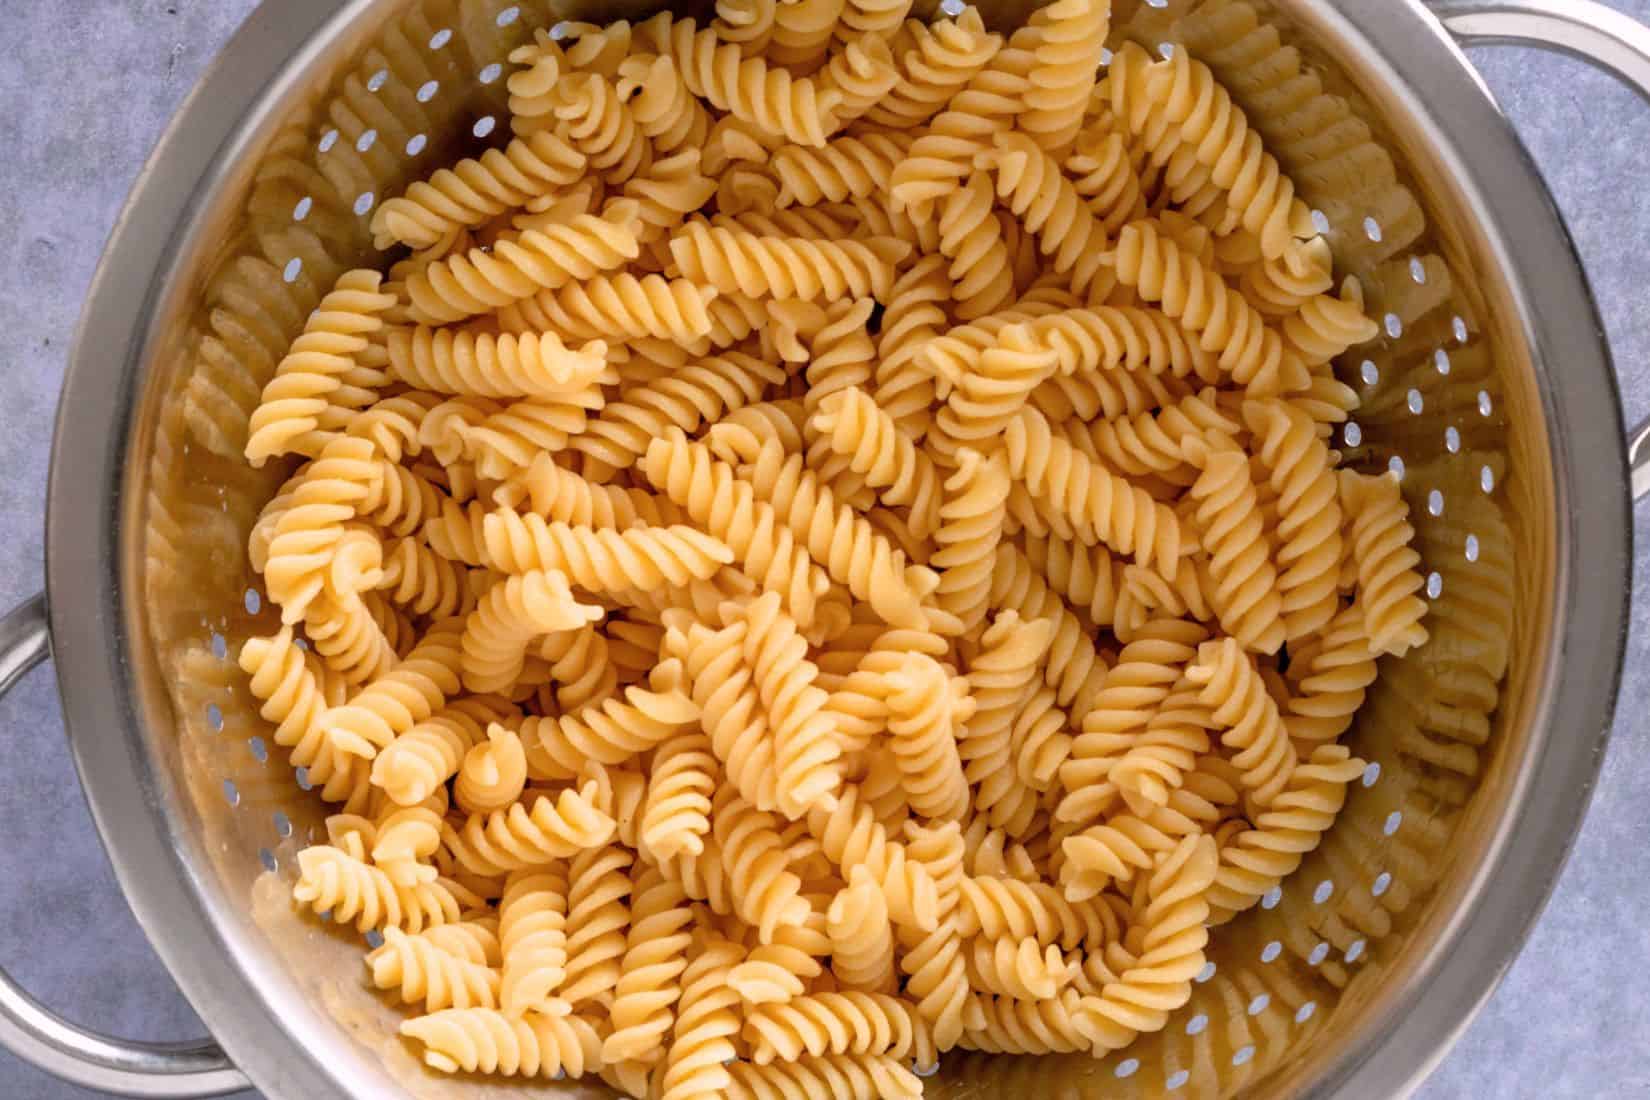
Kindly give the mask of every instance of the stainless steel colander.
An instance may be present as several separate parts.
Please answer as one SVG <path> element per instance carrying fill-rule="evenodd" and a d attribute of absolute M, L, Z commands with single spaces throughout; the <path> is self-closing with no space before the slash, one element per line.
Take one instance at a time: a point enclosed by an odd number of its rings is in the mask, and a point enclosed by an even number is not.
<path fill-rule="evenodd" d="M 1553 885 L 1587 802 L 1610 724 L 1625 641 L 1630 554 L 1629 495 L 1650 492 L 1645 430 L 1635 434 L 1632 470 L 1615 429 L 1622 416 L 1600 323 L 1562 222 L 1528 158 L 1456 42 L 1514 40 L 1569 50 L 1617 72 L 1650 97 L 1650 30 L 1584 0 L 1299 0 L 1117 0 L 1117 36 L 1190 48 L 1227 84 L 1314 207 L 1342 273 L 1360 276 L 1383 335 L 1339 364 L 1365 403 L 1337 443 L 1357 467 L 1399 471 L 1414 514 L 1432 604 L 1430 645 L 1388 662 L 1351 739 L 1370 766 L 1341 820 L 1296 876 L 1220 935 L 1191 1002 L 1162 1033 L 1108 1059 L 950 1057 L 928 1086 L 934 1096 L 1385 1096 L 1405 1093 L 1444 1054 L 1510 961 Z M 324 812 L 280 759 L 232 660 L 241 640 L 274 626 L 243 553 L 249 527 L 281 476 L 242 461 L 247 419 L 277 360 L 338 272 L 373 257 L 366 226 L 377 202 L 478 145 L 504 120 L 504 57 L 538 25 L 646 14 L 647 6 L 559 0 L 284 0 L 256 12 L 187 102 L 139 181 L 91 290 L 63 398 L 52 470 L 47 540 L 49 593 L 0 623 L 0 693 L 48 653 L 55 657 L 75 756 L 96 819 L 129 902 L 216 1041 L 163 1047 L 95 1037 L 52 1015 L 0 973 L 0 1041 L 39 1066 L 88 1086 L 146 1096 L 206 1096 L 255 1084 L 272 1098 L 573 1094 L 601 1087 L 480 1085 L 428 1077 L 393 1032 L 398 1015 L 362 986 L 359 942 L 292 911 L 287 898 L 293 852 L 316 836 Z M 983 2 L 986 16 L 1007 27 L 1024 17 L 1022 4 Z"/>

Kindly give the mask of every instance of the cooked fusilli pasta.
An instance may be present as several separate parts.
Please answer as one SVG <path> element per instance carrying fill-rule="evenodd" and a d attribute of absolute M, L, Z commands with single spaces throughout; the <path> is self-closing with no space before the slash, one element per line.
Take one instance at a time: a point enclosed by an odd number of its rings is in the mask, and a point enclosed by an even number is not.
<path fill-rule="evenodd" d="M 500 324 L 508 333 L 557 332 L 563 339 L 631 341 L 647 337 L 688 345 L 712 334 L 713 324 L 709 308 L 718 295 L 715 290 L 684 279 L 666 279 L 658 274 L 639 277 L 626 273 L 600 275 L 587 282 L 571 283 L 557 290 L 542 291 L 499 312 Z"/>
<path fill-rule="evenodd" d="M 395 148 L 453 137 L 422 100 L 476 64 L 511 126 L 495 148 L 422 176 L 365 221 L 320 208 L 263 251 L 303 260 L 295 278 L 264 258 L 237 260 L 191 359 L 202 371 L 177 415 L 212 456 L 296 457 L 245 543 L 281 627 L 236 654 L 270 736 L 332 816 L 295 862 L 295 905 L 373 936 L 369 983 L 421 1013 L 401 1029 L 431 1070 L 551 1078 L 591 1075 L 632 1096 L 913 1099 L 945 1050 L 1106 1055 L 1160 1029 L 1193 997 L 1232 1009 L 1231 1049 L 1268 1037 L 1276 1012 L 1242 1012 L 1258 991 L 1306 1003 L 1282 969 L 1218 976 L 1198 991 L 1211 929 L 1269 897 L 1331 830 L 1363 765 L 1343 744 L 1380 667 L 1428 640 L 1420 553 L 1459 557 L 1469 529 L 1496 555 L 1489 507 L 1417 534 L 1398 480 L 1341 468 L 1388 455 L 1350 429 L 1399 417 L 1408 383 L 1347 385 L 1344 357 L 1396 316 L 1399 358 L 1448 341 L 1446 265 L 1408 252 L 1422 227 L 1379 150 L 1257 17 L 1130 9 L 1109 57 L 1110 0 L 1056 0 L 999 35 L 971 8 L 913 19 L 910 0 L 716 0 L 714 18 L 524 27 L 522 14 L 413 31 L 429 55 L 379 91 L 352 75 L 334 153 L 260 185 L 254 203 L 285 219 L 299 193 L 360 195 L 389 176 Z M 1399 748 L 1434 767 L 1426 795 L 1453 805 L 1494 699 L 1494 672 L 1448 659 L 1409 706 L 1376 692 L 1372 722 L 1399 723 Z M 1282 164 L 1296 165 L 1334 226 L 1352 211 L 1336 181 L 1367 168 L 1386 241 L 1320 233 Z M 1408 899 L 1397 880 L 1384 899 L 1362 890 L 1291 950 L 1379 935 Z M 1445 572 L 1450 651 L 1495 638 L 1494 586 Z M 233 524 L 211 504 L 165 516 L 163 544 Z M 400 254 L 344 275 L 332 254 L 363 230 Z M 1362 877 L 1333 842 L 1316 856 L 1339 883 Z M 1400 872 L 1421 818 L 1407 811 L 1390 866 Z M 508 49 L 513 70 L 499 83 L 486 62 Z"/>
<path fill-rule="evenodd" d="M 839 242 L 792 237 L 766 236 L 694 221 L 670 241 L 671 254 L 684 276 L 709 285 L 721 292 L 763 297 L 808 299 L 883 296 L 891 288 L 896 264 L 909 253 L 909 245 L 892 238 Z"/>
<path fill-rule="evenodd" d="M 382 277 L 376 272 L 357 270 L 345 273 L 306 323 L 304 331 L 275 369 L 248 424 L 245 453 L 252 465 L 261 467 L 271 457 L 292 452 L 317 457 L 328 441 L 341 433 L 358 410 L 372 403 L 372 391 L 382 384 L 381 358 L 375 366 L 373 338 L 383 330 L 385 313 L 396 304 L 394 296 L 380 292 Z"/>
<path fill-rule="evenodd" d="M 597 339 L 576 349 L 567 348 L 554 332 L 496 336 L 448 328 L 421 328 L 392 330 L 388 335 L 389 368 L 400 380 L 415 387 L 447 393 L 495 398 L 526 397 L 556 398 L 571 395 L 597 382 L 606 369 L 606 344 Z"/>
<path fill-rule="evenodd" d="M 455 230 L 480 228 L 499 215 L 579 181 L 586 169 L 587 157 L 558 134 L 544 131 L 513 140 L 502 150 L 493 149 L 438 171 L 428 180 L 414 183 L 403 196 L 387 201 L 374 213 L 372 225 L 376 246 L 384 249 L 397 242 L 419 250 L 430 247 Z"/>
<path fill-rule="evenodd" d="M 447 324 L 504 307 L 546 289 L 553 289 L 618 268 L 640 255 L 638 210 L 632 202 L 610 203 L 601 215 L 578 215 L 565 224 L 528 230 L 487 248 L 476 248 L 432 264 L 407 279 L 404 290 L 411 303 L 410 317 L 419 323 Z"/>
<path fill-rule="evenodd" d="M 1427 611 L 1425 602 L 1416 595 L 1423 583 L 1416 569 L 1421 557 L 1411 546 L 1415 532 L 1408 521 L 1409 507 L 1403 500 L 1398 482 L 1390 476 L 1366 477 L 1348 470 L 1339 473 L 1340 497 L 1352 517 L 1351 558 L 1356 570 L 1367 631 L 1375 650 L 1400 656 L 1427 641 L 1428 633 L 1420 621 Z"/>
<path fill-rule="evenodd" d="M 600 1041 L 593 1025 L 581 1016 L 534 1012 L 516 1018 L 487 1008 L 456 1008 L 404 1021 L 400 1032 L 424 1045 L 424 1061 L 433 1068 L 446 1073 L 471 1072 L 553 1079 L 563 1075 L 578 1077 L 600 1063 Z"/>

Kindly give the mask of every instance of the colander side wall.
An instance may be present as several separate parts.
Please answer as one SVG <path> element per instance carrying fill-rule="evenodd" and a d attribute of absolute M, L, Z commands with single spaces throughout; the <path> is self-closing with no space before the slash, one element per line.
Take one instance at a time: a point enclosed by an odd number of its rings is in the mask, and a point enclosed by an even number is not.
<path fill-rule="evenodd" d="M 1428 572 L 1438 575 L 1432 646 L 1390 663 L 1351 744 L 1381 771 L 1356 793 L 1342 822 L 1279 896 L 1218 934 L 1213 972 L 1163 1036 L 1107 1060 L 954 1058 L 930 1089 L 938 1095 L 1005 1095 L 1017 1088 L 1076 1096 L 1385 1095 L 1400 1091 L 1438 1055 L 1510 959 L 1567 851 L 1596 768 L 1620 672 L 1629 552 L 1619 402 L 1579 264 L 1533 168 L 1459 53 L 1413 1 L 1118 3 L 1119 37 L 1190 44 L 1226 80 L 1329 223 L 1339 272 L 1361 277 L 1386 334 L 1339 365 L 1366 403 L 1335 442 L 1364 470 L 1400 461 Z M 91 292 L 59 421 L 49 516 L 49 577 L 60 677 L 78 766 L 122 884 L 160 952 L 224 1046 L 270 1096 L 478 1095 L 476 1085 L 436 1082 L 393 1034 L 400 1015 L 362 988 L 359 939 L 292 913 L 286 898 L 295 850 L 319 834 L 322 804 L 298 790 L 233 661 L 241 640 L 276 628 L 244 556 L 247 530 L 287 470 L 251 471 L 238 454 L 263 380 L 334 276 L 372 255 L 365 228 L 374 204 L 471 148 L 479 119 L 506 119 L 498 62 L 530 29 L 594 11 L 489 0 L 355 3 L 291 0 L 257 13 L 181 114 L 140 183 Z M 1267 132 L 1265 74 L 1295 48 L 1324 81 L 1308 103 L 1373 132 L 1317 157 L 1310 133 Z M 1545 820 L 1556 835 L 1532 846 L 1531 823 Z M 998 5 L 987 13 L 1009 24 L 1025 12 Z"/>

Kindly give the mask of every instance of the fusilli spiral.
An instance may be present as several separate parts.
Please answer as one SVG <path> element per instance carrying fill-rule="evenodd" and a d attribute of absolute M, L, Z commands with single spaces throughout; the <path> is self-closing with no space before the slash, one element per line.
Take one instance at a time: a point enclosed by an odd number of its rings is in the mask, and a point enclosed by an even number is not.
<path fill-rule="evenodd" d="M 1241 779 L 1258 806 L 1269 807 L 1288 782 L 1297 765 L 1297 755 L 1275 703 L 1251 659 L 1234 639 L 1228 638 L 1221 641 L 1204 643 L 1187 673 L 1189 681 L 1202 686 L 1199 702 L 1211 708 L 1211 717 L 1225 745 L 1234 751 L 1232 761 L 1241 771 Z"/>
<path fill-rule="evenodd" d="M 437 172 L 427 181 L 415 182 L 402 197 L 388 200 L 373 215 L 374 246 L 383 249 L 399 242 L 416 249 L 428 248 L 456 230 L 479 228 L 496 216 L 577 182 L 586 169 L 586 156 L 556 133 L 544 131 L 513 140 L 502 150 L 493 149 Z"/>
<path fill-rule="evenodd" d="M 1198 258 L 1149 222 L 1136 222 L 1122 228 L 1112 260 L 1119 282 L 1136 290 L 1144 301 L 1159 305 L 1163 312 L 1199 336 L 1202 349 L 1219 355 L 1220 366 L 1253 396 L 1260 397 L 1306 386 L 1306 367 L 1287 347 L 1258 310 Z"/>
<path fill-rule="evenodd" d="M 464 623 L 461 640 L 463 681 L 472 691 L 484 693 L 506 689 L 517 681 L 525 662 L 527 644 L 533 637 L 573 629 L 601 618 L 601 609 L 579 604 L 573 598 L 566 575 L 558 572 L 533 571 L 504 578 L 490 589 Z"/>
<path fill-rule="evenodd" d="M 922 1080 L 898 1058 L 887 1055 L 860 1056 L 824 1055 L 819 1057 L 804 1057 L 788 1062 L 757 1065 L 736 1062 L 729 1067 L 729 1086 L 726 1094 L 733 1100 L 901 1100 L 918 1100 L 922 1094 Z"/>
<path fill-rule="evenodd" d="M 1284 605 L 1269 539 L 1263 525 L 1248 456 L 1228 438 L 1213 433 L 1189 439 L 1183 448 L 1188 460 L 1202 470 L 1190 493 L 1198 503 L 1196 518 L 1201 541 L 1211 557 L 1209 567 L 1216 584 L 1208 594 L 1223 627 L 1250 651 L 1275 654 L 1285 640 Z"/>
<path fill-rule="evenodd" d="M 1148 493 L 1077 452 L 1068 442 L 1053 435 L 1047 420 L 1035 410 L 1025 409 L 1008 422 L 1004 439 L 1010 476 L 1017 479 L 1085 544 L 1105 543 L 1120 552 L 1131 555 L 1140 565 L 1161 571 L 1177 569 L 1183 546 L 1179 518 L 1172 509 L 1153 500 Z"/>
<path fill-rule="evenodd" d="M 1338 474 L 1341 499 L 1352 516 L 1351 557 L 1356 569 L 1361 602 L 1371 643 L 1377 651 L 1400 656 L 1427 641 L 1429 635 L 1420 621 L 1426 612 L 1426 603 L 1415 595 L 1424 582 L 1416 571 L 1421 556 L 1410 547 L 1414 531 L 1408 520 L 1408 509 L 1396 480 L 1388 476 L 1369 478 L 1347 470 Z"/>
<path fill-rule="evenodd" d="M 661 1041 L 673 1023 L 673 1008 L 682 991 L 680 979 L 687 966 L 686 954 L 692 937 L 687 928 L 693 918 L 681 885 L 666 878 L 658 869 L 650 869 L 637 883 L 631 907 L 631 926 L 610 1013 L 612 1032 L 603 1042 L 602 1059 L 609 1064 L 631 1060 L 656 1060 L 661 1054 Z"/>
<path fill-rule="evenodd" d="M 637 276 L 627 273 L 598 275 L 590 281 L 569 284 L 557 290 L 542 291 L 500 311 L 500 325 L 508 332 L 520 333 L 552 331 L 566 340 L 633 340 L 647 337 L 689 345 L 711 334 L 713 325 L 709 308 L 718 292 L 685 279 L 667 279 L 658 275 Z"/>
<path fill-rule="evenodd" d="M 610 203 L 602 215 L 578 215 L 566 224 L 524 231 L 513 239 L 498 241 L 490 250 L 479 248 L 435 263 L 406 279 L 405 292 L 412 303 L 411 318 L 420 323 L 447 324 L 506 306 L 546 289 L 554 289 L 619 267 L 638 256 L 640 224 L 634 203 Z"/>
<path fill-rule="evenodd" d="M 519 1017 L 531 1011 L 550 1012 L 558 1008 L 554 997 L 567 975 L 567 938 L 568 882 L 560 871 L 526 871 L 512 873 L 506 880 L 499 906 L 498 937 L 502 968 L 499 1005 L 508 1016 Z"/>
<path fill-rule="evenodd" d="M 429 926 L 455 922 L 459 919 L 459 904 L 442 880 L 408 887 L 396 885 L 384 871 L 363 861 L 362 857 L 328 845 L 314 845 L 299 852 L 299 878 L 293 889 L 293 899 L 318 913 L 329 912 L 338 923 L 354 923 L 360 931 L 395 928 L 414 933 Z"/>
<path fill-rule="evenodd" d="M 837 114 L 842 101 L 841 92 L 820 87 L 814 80 L 794 78 L 785 68 L 771 67 L 762 58 L 744 58 L 738 45 L 718 42 L 714 29 L 699 30 L 692 19 L 675 19 L 668 13 L 662 13 L 638 26 L 638 34 L 653 44 L 656 52 L 672 58 L 689 90 L 718 109 L 798 144 L 821 146 L 839 124 Z"/>
<path fill-rule="evenodd" d="M 446 1073 L 473 1072 L 553 1079 L 565 1074 L 577 1078 L 600 1063 L 600 1041 L 593 1025 L 581 1016 L 532 1012 L 516 1018 L 488 1008 L 456 1008 L 405 1021 L 399 1030 L 424 1045 L 424 1061 L 433 1068 Z"/>
<path fill-rule="evenodd" d="M 899 50 L 900 39 L 894 39 L 899 78 L 889 93 L 865 115 L 867 121 L 884 126 L 916 126 L 931 118 L 989 62 L 1002 44 L 1001 37 L 986 30 L 978 11 L 969 7 L 953 20 L 939 20 L 931 24 L 908 20 L 905 27 L 911 37 L 906 49 Z"/>
<path fill-rule="evenodd" d="M 1338 610 L 1338 583 L 1342 549 L 1342 516 L 1336 476 L 1327 447 L 1319 440 L 1309 416 L 1290 405 L 1276 399 L 1245 403 L 1244 417 L 1254 435 L 1261 462 L 1268 472 L 1270 485 L 1277 496 L 1277 580 L 1285 637 L 1291 642 L 1321 630 Z"/>
<path fill-rule="evenodd" d="M 921 1066 L 934 1064 L 933 1038 L 927 1023 L 903 1002 L 890 995 L 856 992 L 818 994 L 795 999 L 787 1004 L 758 1006 L 747 1013 L 742 1035 L 751 1046 L 752 1061 L 759 1066 L 779 1061 L 793 1062 L 805 1054 L 814 1057 L 829 1054 L 884 1054 L 894 1058 L 914 1058 Z"/>
<path fill-rule="evenodd" d="M 411 936 L 392 926 L 383 930 L 384 944 L 368 955 L 366 960 L 374 984 L 381 990 L 396 990 L 404 1003 L 424 1003 L 426 1013 L 451 1008 L 493 1008 L 497 1004 L 499 974 L 489 967 L 449 954 L 422 938 Z"/>
<path fill-rule="evenodd" d="M 1032 13 L 1028 25 L 1035 63 L 1028 74 L 1029 87 L 1025 94 L 1027 113 L 1018 125 L 1042 147 L 1053 152 L 1063 151 L 1075 140 L 1096 82 L 1096 71 L 1102 61 L 1110 25 L 1111 5 L 1108 0 L 1058 0 Z"/>
<path fill-rule="evenodd" d="M 447 328 L 433 329 L 420 326 L 413 329 L 393 329 L 388 338 L 390 371 L 409 385 L 439 392 L 499 398 L 516 397 L 562 398 L 593 384 L 606 369 L 606 343 L 596 339 L 575 350 L 566 346 L 554 332 L 496 336 Z"/>
<path fill-rule="evenodd" d="M 487 740 L 474 746 L 467 752 L 456 776 L 453 799 L 460 809 L 468 813 L 484 813 L 506 808 L 520 797 L 526 785 L 528 774 L 526 753 L 519 734 L 495 723 L 487 730 Z"/>
<path fill-rule="evenodd" d="M 803 299 L 886 296 L 894 279 L 894 267 L 909 251 L 909 246 L 892 238 L 839 242 L 766 236 L 693 222 L 669 242 L 672 256 L 685 277 L 707 284 L 724 293 L 738 293 L 753 297 L 798 298 Z"/>
<path fill-rule="evenodd" d="M 562 859 L 606 843 L 615 830 L 614 820 L 594 805 L 595 787 L 588 782 L 580 791 L 562 790 L 558 796 L 542 795 L 529 806 L 519 802 L 503 811 L 470 815 L 462 827 L 445 826 L 443 840 L 459 866 L 477 875 L 495 875 L 532 868 L 554 859 Z"/>
<path fill-rule="evenodd" d="M 277 366 L 248 425 L 245 455 L 254 466 L 261 467 L 271 457 L 294 452 L 313 457 L 342 429 L 357 410 L 371 404 L 370 389 L 381 384 L 382 373 L 370 364 L 373 337 L 383 329 L 383 314 L 395 304 L 394 296 L 379 292 L 382 278 L 377 272 L 358 270 L 345 273 L 306 323 L 303 333 Z"/>

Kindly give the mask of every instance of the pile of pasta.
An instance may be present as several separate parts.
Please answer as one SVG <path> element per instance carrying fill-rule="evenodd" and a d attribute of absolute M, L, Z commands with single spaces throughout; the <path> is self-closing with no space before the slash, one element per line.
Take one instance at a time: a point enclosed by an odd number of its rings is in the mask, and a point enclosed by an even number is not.
<path fill-rule="evenodd" d="M 367 934 L 370 982 L 418 1011 L 400 1029 L 438 1071 L 602 1078 L 636 1097 L 914 1096 L 944 1050 L 1108 1053 L 1164 1026 L 1203 967 L 1211 929 L 1258 903 L 1317 845 L 1364 766 L 1341 743 L 1383 656 L 1426 641 L 1408 511 L 1395 480 L 1341 469 L 1331 434 L 1357 404 L 1329 364 L 1376 333 L 1352 279 L 1338 285 L 1311 213 L 1211 71 L 1181 48 L 1159 60 L 1131 42 L 1110 53 L 1108 0 L 1057 0 L 1005 37 L 970 10 L 924 23 L 900 0 L 723 0 L 708 26 L 662 14 L 635 25 L 564 25 L 514 53 L 509 142 L 421 181 L 373 215 L 377 243 L 405 258 L 340 278 L 270 381 L 251 425 L 248 459 L 302 461 L 254 527 L 249 552 L 284 623 L 238 656 L 303 785 L 336 807 L 325 842 L 297 855 L 296 902 Z"/>

